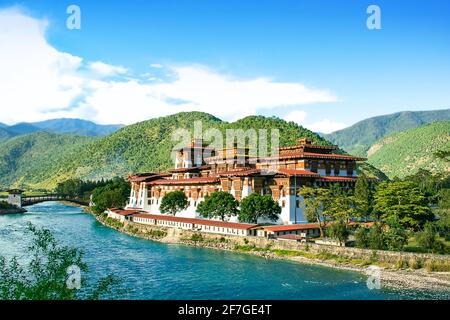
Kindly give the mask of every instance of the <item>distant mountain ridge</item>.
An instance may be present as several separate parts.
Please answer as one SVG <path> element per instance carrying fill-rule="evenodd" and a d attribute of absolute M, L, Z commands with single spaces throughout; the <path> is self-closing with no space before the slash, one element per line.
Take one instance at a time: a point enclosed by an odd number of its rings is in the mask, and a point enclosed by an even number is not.
<path fill-rule="evenodd" d="M 62 118 L 60 119 L 54 119 L 38 122 L 30 123 L 34 126 L 47 131 L 55 133 L 70 134 L 76 134 L 82 136 L 105 136 L 111 134 L 125 126 L 121 124 L 103 125 L 97 124 L 91 121 L 79 119 Z"/>
<path fill-rule="evenodd" d="M 415 128 L 396 133 L 385 137 L 373 144 L 368 151 L 368 163 L 383 171 L 391 178 L 397 177 L 402 178 L 415 173 L 420 169 L 424 169 L 436 174 L 446 173 L 450 175 L 450 162 L 440 159 L 435 155 L 437 151 L 450 151 L 450 121 L 438 121 Z"/>
<path fill-rule="evenodd" d="M 0 124 L 0 141 L 13 137 L 43 131 L 51 133 L 64 134 L 68 134 L 80 136 L 90 136 L 94 137 L 99 136 L 105 136 L 111 134 L 124 126 L 120 124 L 112 125 L 100 125 L 90 121 L 80 119 L 64 118 L 59 119 L 54 119 L 37 122 L 28 123 L 24 122 L 9 126 L 4 124 Z"/>
<path fill-rule="evenodd" d="M 441 109 L 443 110 L 425 111 L 408 111 L 379 116 L 363 120 L 347 128 L 328 134 L 323 135 L 323 137 L 335 144 L 339 145 L 344 150 L 355 155 L 366 156 L 369 149 L 375 142 L 384 137 L 391 134 L 409 129 L 416 128 L 422 125 L 444 120 L 450 120 L 450 109 Z"/>
<path fill-rule="evenodd" d="M 20 187 L 36 189 L 53 189 L 58 182 L 71 178 L 92 179 L 110 178 L 116 176 L 125 176 L 130 172 L 147 172 L 168 170 L 174 166 L 171 157 L 171 149 L 181 141 L 173 141 L 172 134 L 179 129 L 185 129 L 192 134 L 194 121 L 202 121 L 203 131 L 213 127 L 223 133 L 228 129 L 256 129 L 266 129 L 270 135 L 270 129 L 278 129 L 280 133 L 280 146 L 292 145 L 301 137 L 308 137 L 315 143 L 322 145 L 331 145 L 328 141 L 314 133 L 292 122 L 288 122 L 275 117 L 251 116 L 230 123 L 219 119 L 207 113 L 195 112 L 184 112 L 176 114 L 148 120 L 127 126 L 105 137 L 82 137 L 40 132 L 16 137 L 0 144 L 0 184 L 4 187 Z"/>

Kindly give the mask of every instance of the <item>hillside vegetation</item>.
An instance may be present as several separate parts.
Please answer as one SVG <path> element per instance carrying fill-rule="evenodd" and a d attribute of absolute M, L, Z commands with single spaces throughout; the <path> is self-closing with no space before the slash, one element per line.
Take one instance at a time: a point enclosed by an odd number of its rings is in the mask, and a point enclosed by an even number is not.
<path fill-rule="evenodd" d="M 42 181 L 49 181 L 49 177 L 56 176 L 65 176 L 66 170 L 64 163 L 76 156 L 84 147 L 94 141 L 94 138 L 54 134 L 43 132 L 38 132 L 13 138 L 0 144 L 0 183 L 3 188 L 12 187 L 19 187 L 26 186 L 30 188 L 42 188 L 53 187 L 53 183 L 46 182 L 42 184 Z"/>
<path fill-rule="evenodd" d="M 425 124 L 445 120 L 450 120 L 450 108 L 443 110 L 427 111 L 409 112 L 401 112 L 388 115 L 379 116 L 363 120 L 347 128 L 329 134 L 323 135 L 326 139 L 338 145 L 349 153 L 362 156 L 366 156 L 368 150 L 372 144 L 384 137 L 391 134 L 418 127 Z"/>
<path fill-rule="evenodd" d="M 0 183 L 5 187 L 11 186 L 29 188 L 54 188 L 56 184 L 69 178 L 94 179 L 111 178 L 117 176 L 125 176 L 130 172 L 142 172 L 166 170 L 173 167 L 173 162 L 171 158 L 171 150 L 179 141 L 172 141 L 172 135 L 175 130 L 184 128 L 192 133 L 194 121 L 202 121 L 203 131 L 213 127 L 224 133 L 227 129 L 267 129 L 269 134 L 271 129 L 280 129 L 280 146 L 295 144 L 300 137 L 310 137 L 316 144 L 327 145 L 331 144 L 316 134 L 292 122 L 288 122 L 274 117 L 253 116 L 242 119 L 232 123 L 225 122 L 209 114 L 197 112 L 186 112 L 160 118 L 153 119 L 125 127 L 104 138 L 92 138 L 61 135 L 40 132 L 14 138 L 0 145 Z"/>
<path fill-rule="evenodd" d="M 386 173 L 390 178 L 397 177 L 401 178 L 416 173 L 420 168 L 435 173 L 450 172 L 450 168 L 449 163 L 442 159 L 438 159 L 434 154 L 439 150 L 444 151 L 450 151 L 450 121 L 442 121 L 429 124 L 413 129 L 408 130 L 385 137 L 373 145 L 368 151 L 368 162 Z"/>

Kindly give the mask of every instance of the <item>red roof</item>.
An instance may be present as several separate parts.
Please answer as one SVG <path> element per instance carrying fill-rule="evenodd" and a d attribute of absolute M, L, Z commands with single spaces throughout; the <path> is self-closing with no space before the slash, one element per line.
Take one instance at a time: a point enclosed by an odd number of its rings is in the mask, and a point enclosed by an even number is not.
<path fill-rule="evenodd" d="M 188 218 L 172 216 L 164 215 L 144 214 L 136 214 L 132 217 L 136 217 L 152 219 L 178 222 L 185 223 L 189 223 L 197 225 L 206 225 L 219 227 L 239 229 L 243 229 L 246 230 L 258 226 L 255 224 L 237 223 L 211 220 L 201 219 Z"/>
<path fill-rule="evenodd" d="M 327 146 L 308 144 L 304 144 L 302 145 L 298 145 L 282 147 L 278 148 L 280 150 L 288 150 L 306 148 L 304 147 L 309 148 L 320 149 L 331 150 L 338 149 L 338 146 L 335 145 L 331 146 Z"/>
<path fill-rule="evenodd" d="M 265 230 L 274 232 L 289 231 L 301 230 L 314 229 L 319 228 L 319 225 L 316 223 L 306 223 L 302 224 L 284 225 L 262 226 L 260 227 Z"/>
<path fill-rule="evenodd" d="M 321 176 L 319 180 L 320 181 L 337 181 L 335 182 L 344 181 L 356 181 L 357 179 L 357 177 L 345 176 Z"/>
<path fill-rule="evenodd" d="M 278 169 L 278 172 L 287 175 L 292 176 L 296 175 L 297 176 L 318 177 L 320 177 L 320 174 L 305 170 L 286 169 Z"/>
<path fill-rule="evenodd" d="M 277 239 L 296 240 L 301 240 L 305 238 L 306 237 L 296 234 L 286 234 L 288 235 L 283 235 L 277 236 Z"/>
<path fill-rule="evenodd" d="M 303 156 L 306 158 L 330 158 L 334 159 L 351 160 L 358 160 L 363 161 L 368 159 L 361 157 L 357 157 L 348 155 L 336 154 L 323 154 L 308 152 L 303 152 Z"/>
<path fill-rule="evenodd" d="M 158 173 L 142 174 L 134 175 L 129 177 L 129 181 L 136 182 L 143 182 L 148 180 L 151 179 L 162 178 L 160 177 L 171 176 L 169 175 L 171 174 L 162 172 L 163 173 Z"/>
<path fill-rule="evenodd" d="M 294 152 L 287 154 L 262 158 L 260 160 L 284 159 L 299 158 L 315 158 L 324 159 L 345 160 L 362 161 L 367 160 L 366 158 L 351 156 L 350 155 L 334 154 L 321 153 L 307 152 L 300 151 L 298 152 Z"/>
<path fill-rule="evenodd" d="M 112 208 L 108 210 L 117 214 L 125 216 L 142 212 L 141 210 L 122 210 L 114 208 Z"/>
<path fill-rule="evenodd" d="M 174 185 L 205 184 L 217 183 L 221 180 L 215 177 L 198 177 L 200 178 L 179 179 L 161 179 L 153 181 L 147 183 L 147 185 Z"/>

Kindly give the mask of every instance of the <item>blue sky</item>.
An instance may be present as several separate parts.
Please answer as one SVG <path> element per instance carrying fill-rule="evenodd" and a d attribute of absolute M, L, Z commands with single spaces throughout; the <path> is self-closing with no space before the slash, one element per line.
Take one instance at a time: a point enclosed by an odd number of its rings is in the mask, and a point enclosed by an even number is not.
<path fill-rule="evenodd" d="M 0 121 L 8 123 L 60 116 L 77 116 L 102 123 L 115 122 L 130 123 L 183 110 L 207 111 L 228 121 L 251 114 L 273 115 L 295 121 L 314 130 L 325 132 L 347 126 L 367 117 L 406 110 L 430 110 L 450 107 L 450 1 L 421 1 L 219 1 L 190 0 L 178 1 L 59 1 L 0 1 L 0 24 L 6 21 L 17 26 L 3 36 L 0 49 L 12 52 L 1 60 L 8 61 L 19 55 L 16 50 L 26 51 L 32 56 L 33 47 L 21 43 L 32 37 L 36 40 L 36 47 L 42 47 L 42 59 L 37 60 L 22 72 L 37 97 L 32 99 L 16 98 L 12 92 L 22 96 L 28 87 L 13 89 L 23 82 L 10 82 L 7 73 L 0 77 L 0 84 L 9 83 L 8 100 L 0 101 L 1 105 L 14 103 L 22 115 L 0 115 Z M 381 8 L 381 30 L 369 30 L 366 26 L 367 8 L 372 3 Z M 81 30 L 66 29 L 67 8 L 72 3 L 81 8 Z M 51 69 L 46 78 L 39 80 L 39 75 L 45 73 L 43 64 Z M 45 60 L 55 52 L 54 60 Z M 12 74 L 14 63 L 8 63 Z M 64 66 L 55 71 L 54 65 Z M 37 81 L 40 89 L 33 90 Z M 55 85 L 43 86 L 52 81 Z"/>

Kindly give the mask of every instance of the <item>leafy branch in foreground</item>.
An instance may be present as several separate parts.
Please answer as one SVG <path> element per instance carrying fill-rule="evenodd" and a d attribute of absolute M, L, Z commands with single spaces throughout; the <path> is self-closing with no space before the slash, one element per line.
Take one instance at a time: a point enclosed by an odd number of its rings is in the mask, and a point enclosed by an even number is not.
<path fill-rule="evenodd" d="M 83 255 L 82 251 L 78 249 L 60 245 L 48 229 L 39 229 L 29 223 L 26 230 L 31 233 L 33 237 L 30 246 L 26 249 L 30 259 L 22 265 L 17 257 L 13 257 L 9 261 L 4 257 L 0 256 L 0 300 L 65 300 L 88 299 L 99 299 L 103 296 L 112 292 L 112 287 L 118 283 L 118 279 L 110 275 L 99 280 L 97 284 L 93 286 L 89 286 L 91 293 L 83 288 L 88 288 L 86 279 L 81 276 L 81 272 L 87 273 L 88 269 L 87 265 L 83 261 Z M 71 269 L 78 270 L 79 278 L 71 279 L 74 274 L 69 274 Z M 71 285 L 71 280 L 74 280 L 75 286 Z"/>

